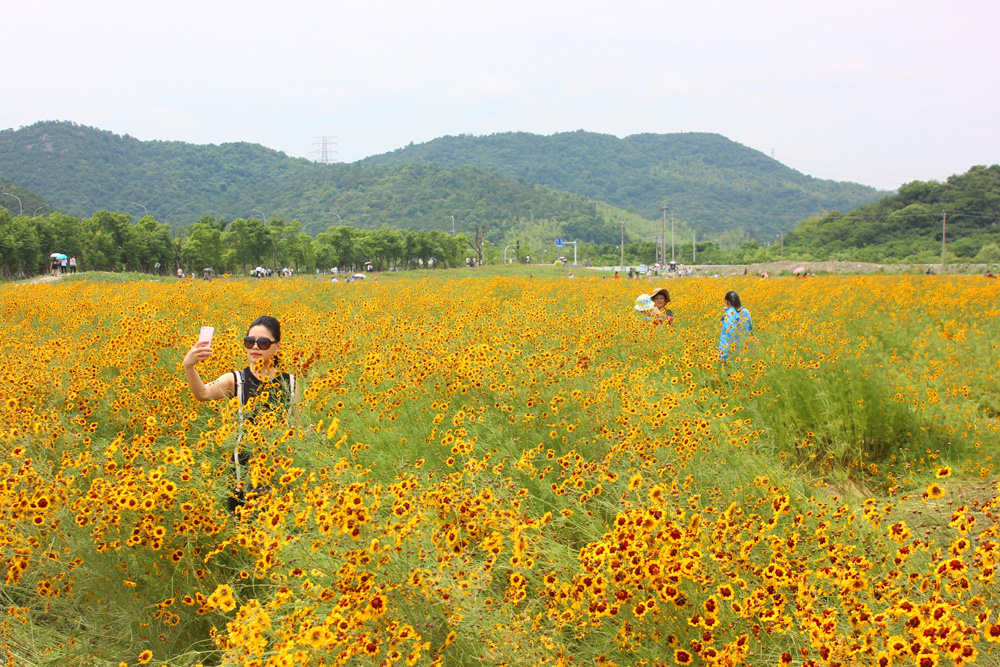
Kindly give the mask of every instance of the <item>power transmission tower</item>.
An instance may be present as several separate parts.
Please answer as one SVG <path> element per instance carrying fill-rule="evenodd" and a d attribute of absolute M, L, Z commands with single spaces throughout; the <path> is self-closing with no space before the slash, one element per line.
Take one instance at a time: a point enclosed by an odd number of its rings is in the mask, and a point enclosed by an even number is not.
<path fill-rule="evenodd" d="M 320 136 L 318 141 L 312 145 L 318 148 L 311 153 L 318 156 L 317 161 L 323 164 L 328 164 L 337 162 L 337 156 L 335 136 Z"/>

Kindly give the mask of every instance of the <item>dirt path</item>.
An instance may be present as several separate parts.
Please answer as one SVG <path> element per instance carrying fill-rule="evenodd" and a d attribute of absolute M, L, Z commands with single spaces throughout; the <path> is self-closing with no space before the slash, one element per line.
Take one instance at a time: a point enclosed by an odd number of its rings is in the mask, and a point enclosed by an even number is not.
<path fill-rule="evenodd" d="M 23 284 L 28 285 L 45 283 L 52 282 L 59 280 L 61 276 L 46 275 L 44 276 L 40 276 L 32 279 L 19 282 L 18 284 Z"/>

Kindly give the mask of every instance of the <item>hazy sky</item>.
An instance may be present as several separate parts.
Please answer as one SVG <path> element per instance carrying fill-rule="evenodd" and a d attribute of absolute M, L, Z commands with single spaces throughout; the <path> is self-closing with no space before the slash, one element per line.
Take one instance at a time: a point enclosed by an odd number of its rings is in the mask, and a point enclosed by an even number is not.
<path fill-rule="evenodd" d="M 196 143 L 257 142 L 295 156 L 316 158 L 321 135 L 336 141 L 337 160 L 346 162 L 448 134 L 526 131 L 544 134 L 581 129 L 617 135 L 695 131 L 718 133 L 818 177 L 861 182 L 888 189 L 912 180 L 944 179 L 973 165 L 1000 163 L 1000 3 L 996 0 L 785 0 L 672 2 L 668 0 L 459 2 L 455 0 L 359 1 L 259 0 L 0 0 L 2 35 L 0 128 L 14 128 L 43 120 L 69 120 L 141 139 L 179 140 Z"/>

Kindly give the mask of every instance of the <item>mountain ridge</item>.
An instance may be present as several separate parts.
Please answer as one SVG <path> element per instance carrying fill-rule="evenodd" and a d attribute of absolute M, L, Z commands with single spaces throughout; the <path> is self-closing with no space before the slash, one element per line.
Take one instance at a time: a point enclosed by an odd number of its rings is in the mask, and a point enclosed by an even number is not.
<path fill-rule="evenodd" d="M 545 136 L 525 132 L 444 137 L 352 163 L 324 165 L 249 142 L 202 144 L 159 140 L 147 141 L 67 121 L 43 121 L 27 127 L 0 131 L 0 177 L 21 184 L 69 213 L 86 216 L 97 210 L 148 210 L 175 222 L 190 222 L 205 214 L 231 218 L 251 216 L 254 211 L 300 220 L 305 228 L 317 230 L 339 221 L 363 228 L 389 227 L 448 230 L 453 215 L 467 227 L 489 223 L 495 243 L 523 220 L 547 219 L 558 233 L 592 242 L 615 242 L 618 220 L 628 220 L 628 234 L 646 237 L 659 233 L 662 202 L 668 199 L 679 229 L 696 228 L 700 236 L 729 234 L 736 238 L 768 238 L 803 219 L 832 210 L 847 210 L 878 199 L 872 187 L 818 180 L 799 173 L 754 150 L 714 133 L 638 134 L 620 138 L 581 130 Z"/>
<path fill-rule="evenodd" d="M 758 230 L 764 238 L 788 229 L 801 219 L 833 210 L 847 210 L 875 201 L 886 193 L 864 185 L 819 179 L 798 172 L 757 151 L 715 133 L 696 132 L 665 134 L 641 133 L 623 137 L 580 130 L 544 135 L 516 131 L 483 135 L 449 135 L 360 160 L 361 164 L 395 164 L 417 161 L 451 166 L 468 164 L 555 189 L 572 192 L 622 208 L 631 208 L 641 215 L 655 220 L 665 203 L 700 231 L 717 233 L 730 229 Z"/>

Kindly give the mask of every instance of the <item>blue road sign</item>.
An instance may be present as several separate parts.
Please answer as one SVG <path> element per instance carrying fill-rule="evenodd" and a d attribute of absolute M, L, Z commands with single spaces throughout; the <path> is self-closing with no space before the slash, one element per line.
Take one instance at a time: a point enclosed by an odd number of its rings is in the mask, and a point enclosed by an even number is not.
<path fill-rule="evenodd" d="M 561 238 L 556 238 L 555 246 L 560 248 L 563 247 L 563 239 Z"/>

